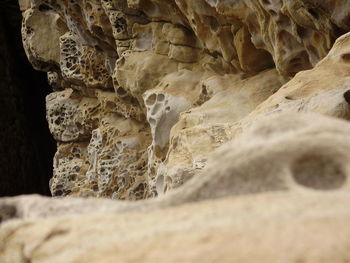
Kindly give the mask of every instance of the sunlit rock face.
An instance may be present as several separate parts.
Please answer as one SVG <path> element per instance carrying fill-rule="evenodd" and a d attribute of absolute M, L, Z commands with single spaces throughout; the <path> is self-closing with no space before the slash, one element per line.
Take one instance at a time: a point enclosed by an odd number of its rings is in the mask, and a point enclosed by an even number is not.
<path fill-rule="evenodd" d="M 90 196 L 132 200 L 144 199 L 162 194 L 196 176 L 206 167 L 209 154 L 224 143 L 234 138 L 259 117 L 282 111 L 312 111 L 347 119 L 350 115 L 343 94 L 349 86 L 349 36 L 345 36 L 338 41 L 330 54 L 326 57 L 336 39 L 350 30 L 349 7 L 347 1 L 275 0 L 167 0 L 19 0 L 23 13 L 22 36 L 26 54 L 34 68 L 47 72 L 53 91 L 46 99 L 47 117 L 51 133 L 57 142 L 57 150 L 54 160 L 54 175 L 50 182 L 51 193 L 55 196 Z"/>

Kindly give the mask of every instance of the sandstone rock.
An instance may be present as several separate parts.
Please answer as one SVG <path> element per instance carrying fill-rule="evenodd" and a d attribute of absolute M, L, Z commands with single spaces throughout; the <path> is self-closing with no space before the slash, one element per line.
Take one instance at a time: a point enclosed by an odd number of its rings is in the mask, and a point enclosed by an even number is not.
<path fill-rule="evenodd" d="M 349 122 L 316 114 L 286 113 L 268 116 L 246 128 L 242 135 L 220 147 L 211 155 L 203 172 L 182 186 L 160 198 L 134 202 L 75 198 L 53 199 L 36 196 L 26 196 L 0 199 L 0 221 L 5 221 L 0 226 L 0 258 L 2 262 L 48 262 L 87 262 L 113 262 L 117 260 L 128 262 L 152 262 L 156 259 L 171 262 L 231 262 L 232 258 L 246 262 L 266 262 L 295 261 L 312 262 L 326 260 L 330 262 L 343 262 L 348 259 L 349 233 L 347 205 L 349 197 L 350 155 Z M 208 249 L 215 251 L 208 255 Z"/>
<path fill-rule="evenodd" d="M 171 141 L 167 158 L 164 163 L 164 168 L 160 169 L 157 176 L 169 181 L 163 186 L 170 189 L 178 186 L 191 177 L 199 172 L 205 166 L 209 153 L 232 138 L 232 134 L 230 126 L 244 117 L 254 110 L 256 106 L 278 90 L 283 81 L 278 75 L 275 70 L 269 70 L 261 73 L 254 77 L 246 79 L 242 79 L 236 76 L 214 76 L 202 82 L 202 94 L 205 93 L 210 99 L 200 106 L 191 109 L 181 114 L 180 119 L 173 127 L 170 135 Z M 164 191 L 159 189 L 159 194 Z M 162 181 L 162 179 L 157 179 L 157 181 Z"/>
<path fill-rule="evenodd" d="M 86 174 L 87 180 L 93 186 L 93 190 L 97 192 L 94 196 L 133 200 L 145 199 L 148 195 L 147 184 L 148 179 L 146 175 L 147 167 L 147 149 L 150 139 L 147 129 L 141 124 L 134 121 L 122 118 L 117 118 L 112 115 L 103 119 L 100 127 L 92 132 L 92 136 L 88 148 L 89 160 L 90 166 Z"/>
<path fill-rule="evenodd" d="M 22 37 L 27 56 L 35 68 L 48 72 L 48 79 L 54 90 L 46 99 L 47 117 L 50 130 L 57 143 L 50 189 L 54 197 L 68 196 L 81 198 L 53 199 L 27 196 L 0 200 L 0 219 L 7 222 L 0 226 L 0 262 L 63 262 L 131 261 L 200 262 L 251 261 L 268 262 L 294 261 L 313 262 L 317 261 L 338 262 L 348 260 L 348 215 L 345 208 L 349 184 L 349 124 L 345 121 L 323 116 L 318 114 L 349 120 L 349 10 L 347 1 L 273 0 L 248 1 L 208 0 L 117 0 L 107 1 L 19 0 L 23 14 Z M 85 198 L 106 197 L 125 201 Z M 297 235 L 303 235 L 304 242 L 296 242 Z M 208 255 L 208 249 L 216 252 Z"/>
<path fill-rule="evenodd" d="M 339 189 L 347 191 L 349 179 L 349 152 L 350 142 L 347 136 L 350 127 L 346 121 L 323 117 L 316 114 L 302 114 L 282 114 L 261 119 L 246 129 L 242 136 L 225 144 L 212 154 L 205 169 L 199 175 L 175 192 L 178 196 L 172 198 L 180 203 L 179 199 L 188 200 L 198 200 L 229 195 L 237 195 L 279 190 L 299 191 L 314 190 L 330 190 Z"/>
<path fill-rule="evenodd" d="M 89 138 L 93 129 L 97 128 L 97 120 L 96 111 L 98 108 L 98 101 L 94 98 L 81 97 L 71 89 L 65 89 L 67 90 L 52 93 L 46 97 L 47 117 L 50 130 L 55 139 L 60 142 L 69 142 Z"/>
<path fill-rule="evenodd" d="M 22 34 L 25 51 L 34 68 L 47 72 L 49 82 L 54 90 L 46 99 L 47 118 L 50 130 L 57 143 L 50 189 L 55 199 L 31 196 L 0 199 L 0 227 L 0 262 L 9 262 L 233 262 L 347 262 L 349 258 L 349 215 L 348 211 L 350 164 L 349 118 L 350 28 L 348 1 L 272 0 L 214 0 L 19 0 L 23 16 Z M 90 197 L 101 197 L 118 200 L 94 199 Z"/>
<path fill-rule="evenodd" d="M 332 49 L 326 57 L 321 61 L 311 70 L 300 72 L 290 81 L 283 86 L 275 93 L 257 107 L 250 115 L 243 119 L 233 129 L 233 133 L 263 117 L 269 115 L 282 112 L 315 112 L 349 120 L 349 106 L 343 95 L 348 91 L 349 64 L 347 58 L 349 51 L 350 34 L 348 33 L 338 39 L 335 43 Z"/>
<path fill-rule="evenodd" d="M 168 188 L 176 188 L 194 175 L 198 175 L 205 166 L 209 155 L 213 150 L 236 136 L 261 117 L 277 111 L 313 111 L 347 119 L 348 108 L 342 94 L 347 90 L 347 34 L 337 41 L 330 54 L 326 57 L 336 38 L 347 32 L 350 26 L 347 16 L 347 1 L 316 3 L 308 0 L 248 1 L 205 0 L 195 1 L 173 0 L 169 1 L 151 0 L 78 1 L 46 0 L 21 1 L 24 17 L 22 31 L 24 46 L 29 59 L 35 68 L 48 72 L 48 78 L 55 91 L 47 99 L 47 116 L 52 134 L 59 144 L 54 177 L 51 181 L 51 189 L 55 196 L 100 196 L 121 199 L 140 199 L 160 195 Z M 69 157 L 71 150 L 75 144 L 84 145 L 81 149 L 84 154 L 77 158 Z M 122 150 L 116 145 L 117 141 L 127 144 Z M 120 132 L 127 123 L 131 128 L 125 132 Z M 279 89 L 287 81 L 296 74 L 296 77 Z M 297 73 L 314 67 L 311 71 Z M 73 181 L 64 178 L 73 177 Z"/>
<path fill-rule="evenodd" d="M 57 151 L 54 157 L 53 170 L 53 176 L 50 180 L 50 190 L 53 196 L 65 196 L 75 192 L 83 192 L 83 190 L 79 188 L 86 179 L 86 173 L 88 169 L 89 164 L 85 161 L 87 157 L 87 143 L 85 142 L 76 143 L 61 143 L 57 145 Z"/>
<path fill-rule="evenodd" d="M 324 195 L 336 192 L 348 192 L 350 171 L 350 157 L 349 153 L 350 143 L 348 136 L 350 128 L 349 122 L 316 114 L 296 114 L 289 113 L 266 117 L 250 127 L 239 137 L 225 144 L 211 154 L 209 158 L 207 167 L 199 174 L 180 187 L 159 198 L 136 202 L 116 202 L 97 200 L 72 199 L 71 207 L 69 201 L 34 198 L 27 200 L 26 197 L 4 199 L 0 201 L 0 207 L 13 207 L 15 217 L 24 218 L 54 216 L 68 214 L 99 212 L 118 212 L 143 210 L 147 211 L 180 205 L 191 202 L 196 202 L 210 199 L 275 191 L 285 191 L 303 194 L 323 191 Z M 164 178 L 163 182 L 158 178 L 156 187 L 163 189 L 172 178 Z M 84 185 L 78 189 L 84 192 Z M 103 188 L 100 184 L 97 189 L 102 189 L 103 194 Z M 122 172 L 116 178 L 124 176 Z M 63 178 L 58 182 L 65 182 Z M 109 170 L 102 174 L 108 174 Z"/>
<path fill-rule="evenodd" d="M 54 67 L 57 67 L 60 62 L 60 54 L 59 39 L 61 32 L 65 30 L 63 22 L 59 15 L 57 13 L 49 12 L 42 12 L 36 9 L 27 9 L 23 15 L 24 19 L 22 29 L 22 36 L 23 42 L 27 56 L 35 68 L 41 70 L 49 70 Z M 46 27 L 41 25 L 46 24 Z M 43 41 L 45 39 L 48 41 Z"/>
<path fill-rule="evenodd" d="M 79 262 L 153 262 L 157 260 L 164 262 L 287 262 L 346 262 L 349 257 L 349 239 L 350 235 L 348 202 L 350 194 L 340 191 L 331 194 L 314 192 L 310 193 L 292 193 L 280 192 L 214 200 L 144 213 L 132 213 L 117 214 L 105 213 L 44 219 L 14 220 L 0 226 L 0 261 L 6 263 L 19 262 Z"/>
<path fill-rule="evenodd" d="M 192 109 L 181 116 L 180 120 L 173 128 L 171 134 L 171 146 L 163 169 L 159 171 L 160 181 L 167 189 L 180 185 L 189 178 L 198 173 L 198 169 L 205 166 L 208 154 L 223 143 L 241 134 L 249 126 L 268 115 L 284 112 L 315 112 L 349 120 L 350 108 L 343 95 L 348 89 L 349 66 L 345 58 L 348 53 L 349 32 L 337 40 L 329 54 L 311 70 L 300 72 L 295 77 L 280 88 L 277 87 L 283 82 L 271 73 L 264 73 L 235 84 L 243 88 L 232 88 L 235 92 L 231 100 L 227 90 L 218 93 L 200 107 Z M 209 78 L 207 86 L 235 86 L 233 81 L 228 84 L 221 84 L 229 77 L 223 77 L 218 83 Z M 236 108 L 226 106 L 234 100 L 237 104 Z M 266 84 L 266 88 L 261 87 L 261 82 Z M 252 91 L 251 95 L 247 95 L 250 88 Z M 169 181 L 163 184 L 164 179 Z M 248 102 L 251 106 L 247 107 Z"/>
<path fill-rule="evenodd" d="M 88 46 L 83 46 L 79 44 L 78 36 L 71 32 L 68 32 L 60 37 L 60 66 L 63 76 L 67 81 L 93 88 L 103 88 L 105 89 L 112 88 L 112 78 L 108 71 L 108 67 L 110 62 L 109 58 L 102 52 Z"/>

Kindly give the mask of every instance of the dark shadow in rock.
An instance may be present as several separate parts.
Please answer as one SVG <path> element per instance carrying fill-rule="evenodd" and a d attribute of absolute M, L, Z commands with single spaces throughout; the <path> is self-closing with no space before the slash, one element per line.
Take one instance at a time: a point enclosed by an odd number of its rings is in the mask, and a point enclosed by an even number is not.
<path fill-rule="evenodd" d="M 27 59 L 22 45 L 21 32 L 21 24 L 22 16 L 19 8 L 18 1 L 8 0 L 0 1 L 0 124 L 0 196 L 9 196 L 32 193 L 37 193 L 45 195 L 49 195 L 49 180 L 52 175 L 52 160 L 55 149 L 55 144 L 49 131 L 45 116 L 45 97 L 51 90 L 47 81 L 46 73 L 35 71 Z"/>

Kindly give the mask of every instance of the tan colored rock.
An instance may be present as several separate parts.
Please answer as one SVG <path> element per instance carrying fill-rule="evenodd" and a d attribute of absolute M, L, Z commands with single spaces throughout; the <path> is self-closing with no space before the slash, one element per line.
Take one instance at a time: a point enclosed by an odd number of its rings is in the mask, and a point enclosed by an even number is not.
<path fill-rule="evenodd" d="M 348 33 L 338 39 L 335 43 L 332 49 L 326 57 L 321 61 L 311 70 L 300 72 L 290 81 L 283 86 L 274 94 L 261 104 L 247 117 L 233 127 L 233 131 L 235 132 L 263 117 L 269 115 L 282 112 L 315 112 L 349 120 L 349 103 L 345 100 L 344 95 L 349 88 L 349 74 L 350 66 L 348 56 L 349 52 L 350 34 Z"/>
<path fill-rule="evenodd" d="M 118 60 L 116 64 L 115 75 L 114 77 L 118 84 L 126 90 L 130 94 L 134 97 L 138 99 L 139 103 L 143 104 L 142 94 L 147 90 L 155 87 L 159 83 L 160 79 L 168 73 L 172 72 L 177 71 L 177 63 L 171 60 L 167 57 L 161 55 L 155 54 L 149 51 L 144 52 L 133 52 L 126 53 Z"/>
<path fill-rule="evenodd" d="M 0 199 L 0 221 L 7 221 L 0 224 L 0 262 L 171 262 L 349 262 L 349 215 L 348 210 L 350 165 L 350 109 L 349 81 L 350 71 L 350 28 L 348 1 L 274 0 L 110 0 L 54 0 L 19 0 L 23 14 L 22 37 L 27 57 L 36 69 L 46 71 L 54 92 L 47 96 L 46 104 L 49 127 L 57 143 L 50 188 L 53 196 L 66 198 L 56 199 L 28 196 Z M 94 199 L 89 197 L 113 198 L 118 200 Z"/>
<path fill-rule="evenodd" d="M 31 6 L 31 0 L 19 0 L 18 3 L 19 1 L 20 10 L 23 11 L 24 11 L 30 8 Z"/>
<path fill-rule="evenodd" d="M 157 172 L 158 167 L 164 160 L 168 151 L 171 128 L 178 122 L 180 113 L 189 109 L 197 102 L 201 92 L 199 81 L 201 80 L 203 74 L 200 72 L 195 72 L 187 70 L 182 70 L 178 72 L 169 74 L 164 77 L 161 82 L 156 88 L 149 90 L 144 93 L 144 99 L 147 110 L 147 120 L 150 125 L 152 137 L 152 143 L 149 149 L 149 156 L 148 163 L 150 178 Z"/>
<path fill-rule="evenodd" d="M 89 165 L 90 164 L 86 161 L 88 156 L 87 148 L 88 142 L 74 142 L 72 143 L 59 143 L 57 146 L 57 152 L 55 153 L 53 167 L 53 176 L 50 180 L 50 190 L 53 196 L 64 196 L 78 192 L 83 193 L 82 196 L 88 196 L 85 193 L 84 189 L 80 189 L 86 179 L 86 175 Z"/>
<path fill-rule="evenodd" d="M 239 137 L 225 144 L 211 154 L 208 160 L 208 164 L 201 173 L 182 186 L 172 191 L 160 198 L 128 203 L 118 202 L 114 205 L 107 201 L 110 211 L 149 210 L 179 205 L 186 203 L 231 196 L 254 194 L 263 192 L 278 191 L 286 191 L 299 193 L 316 192 L 324 191 L 325 195 L 338 191 L 348 192 L 350 171 L 349 160 L 350 141 L 348 137 L 350 126 L 347 121 L 327 117 L 317 114 L 297 114 L 279 114 L 265 118 L 246 129 L 245 133 Z M 14 206 L 20 217 L 25 218 L 29 217 L 52 216 L 58 214 L 62 215 L 60 207 L 65 206 L 65 200 L 55 200 L 51 201 L 53 209 L 40 203 L 50 203 L 49 198 L 43 201 L 36 199 L 26 201 L 26 198 L 10 198 L 1 201 L 0 206 Z M 75 205 L 67 213 L 93 212 L 106 211 L 106 207 L 102 204 L 100 209 L 93 205 L 101 201 L 94 201 L 87 207 L 91 207 L 79 209 L 75 212 Z M 162 183 L 158 177 L 157 187 L 162 190 Z M 173 178 L 164 178 L 166 183 L 172 183 Z M 82 200 L 74 199 L 77 204 L 87 202 Z"/>
<path fill-rule="evenodd" d="M 234 44 L 237 50 L 237 54 L 240 65 L 243 71 L 248 72 L 258 72 L 264 69 L 271 67 L 273 64 L 270 54 L 265 50 L 261 49 L 257 49 L 251 42 L 251 35 L 246 27 L 241 27 L 237 32 L 234 37 Z"/>
<path fill-rule="evenodd" d="M 238 76 L 231 76 L 227 75 L 222 77 L 214 76 L 202 82 L 202 88 L 210 99 L 200 106 L 189 110 L 181 114 L 179 121 L 175 124 L 171 131 L 169 152 L 162 168 L 158 172 L 157 176 L 169 181 L 166 188 L 172 188 L 180 185 L 194 175 L 199 173 L 205 165 L 209 154 L 215 149 L 232 138 L 231 125 L 249 114 L 258 105 L 279 89 L 280 86 L 283 82 L 275 70 L 263 72 L 256 76 L 248 79 L 242 79 Z"/>
<path fill-rule="evenodd" d="M 47 118 L 50 130 L 55 139 L 60 142 L 69 142 L 77 140 L 81 140 L 89 138 L 92 131 L 97 127 L 98 117 L 97 113 L 98 107 L 98 100 L 94 98 L 81 97 L 80 94 L 71 89 L 67 89 L 63 91 L 52 93 L 46 97 Z"/>
<path fill-rule="evenodd" d="M 317 64 L 330 50 L 336 38 L 348 31 L 350 26 L 347 16 L 347 1 L 317 3 L 307 0 L 288 1 L 284 0 L 235 1 L 191 0 L 127 0 L 99 1 L 86 0 L 72 1 L 20 0 L 23 16 L 22 36 L 27 56 L 35 68 L 48 72 L 48 78 L 55 92 L 47 97 L 47 116 L 51 132 L 59 144 L 55 161 L 55 175 L 51 182 L 51 188 L 55 195 L 99 196 L 133 200 L 158 195 L 166 188 L 175 188 L 193 176 L 199 174 L 205 166 L 210 153 L 224 143 L 235 137 L 262 116 L 275 112 L 313 111 L 347 119 L 349 109 L 341 94 L 347 90 L 346 37 L 338 41 L 331 53 L 321 64 Z M 82 156 L 76 159 L 70 157 L 75 144 L 82 145 Z M 123 170 L 128 170 L 128 186 L 120 186 L 125 177 Z M 127 147 L 120 150 L 115 144 L 126 140 Z M 298 75 L 282 89 L 277 91 L 294 74 Z M 145 189 L 135 194 L 133 189 L 138 186 Z M 121 132 L 127 123 L 131 126 L 127 132 Z M 313 71 L 297 73 L 314 66 Z M 336 59 L 341 54 L 345 55 L 345 59 Z M 151 103 L 156 95 L 159 101 Z M 69 177 L 80 179 L 70 182 Z M 164 178 L 170 182 L 163 183 Z"/>
<path fill-rule="evenodd" d="M 279 192 L 235 198 L 220 199 L 145 213 L 112 214 L 108 213 L 56 218 L 28 220 L 16 220 L 0 225 L 0 258 L 3 263 L 22 262 L 72 262 L 153 262 L 157 260 L 164 262 L 291 262 L 346 262 L 349 257 L 349 248 L 350 237 L 348 204 L 349 194 L 339 191 L 331 194 L 319 193 L 293 193 Z"/>
<path fill-rule="evenodd" d="M 100 127 L 92 132 L 92 136 L 88 148 L 90 167 L 86 174 L 88 184 L 94 185 L 93 189 L 96 193 L 92 196 L 103 197 L 111 197 L 117 199 L 139 200 L 144 199 L 148 196 L 148 188 L 146 172 L 147 170 L 147 149 L 150 139 L 149 133 L 146 127 L 141 124 L 134 121 L 123 118 L 117 118 L 112 114 L 103 119 Z M 84 188 L 84 185 L 79 188 Z"/>
<path fill-rule="evenodd" d="M 243 89 L 236 93 L 239 89 L 235 88 L 231 96 L 228 90 L 219 92 L 200 107 L 182 115 L 179 122 L 173 128 L 171 134 L 171 145 L 164 168 L 159 171 L 158 176 L 168 181 L 165 185 L 171 188 L 180 185 L 194 175 L 198 174 L 198 170 L 204 167 L 209 153 L 226 141 L 242 133 L 246 128 L 266 116 L 283 112 L 315 112 L 348 120 L 350 115 L 348 102 L 344 99 L 344 94 L 348 89 L 349 66 L 346 58 L 349 51 L 348 44 L 350 35 L 346 34 L 337 40 L 333 48 L 328 55 L 311 70 L 298 73 L 294 78 L 279 89 L 278 88 L 282 81 L 270 74 L 262 73 L 243 82 Z M 212 78 L 207 80 L 209 90 L 215 90 L 214 86 L 227 86 L 230 84 L 222 84 L 225 78 L 216 81 Z M 266 93 L 264 93 L 260 83 L 266 84 Z M 237 106 L 226 106 L 233 101 L 237 102 Z M 239 80 L 236 85 L 242 86 Z M 250 88 L 252 93 L 247 93 Z"/>
<path fill-rule="evenodd" d="M 350 126 L 347 121 L 315 114 L 288 113 L 265 117 L 245 130 L 241 136 L 221 147 L 212 154 L 203 172 L 182 186 L 163 197 L 136 202 L 114 201 L 103 199 L 75 198 L 53 199 L 36 196 L 26 196 L 0 199 L 0 218 L 3 222 L 0 226 L 0 262 L 63 262 L 116 262 L 151 262 L 158 260 L 169 262 L 232 262 L 232 259 L 242 262 L 300 262 L 346 262 L 349 257 L 349 214 L 348 210 L 350 165 L 350 141 L 348 137 Z"/>
<path fill-rule="evenodd" d="M 34 9 L 26 9 L 23 15 L 22 37 L 25 50 L 27 56 L 35 68 L 41 70 L 50 70 L 53 66 L 57 66 L 60 62 L 60 53 L 59 40 L 60 34 L 66 30 L 63 21 L 57 13 L 51 12 L 44 12 Z"/>
<path fill-rule="evenodd" d="M 350 126 L 346 121 L 329 118 L 316 114 L 280 114 L 263 118 L 245 129 L 242 135 L 222 146 L 210 156 L 207 167 L 196 177 L 184 185 L 177 199 L 196 200 L 224 196 L 232 194 L 237 195 L 269 191 L 285 190 L 302 192 L 309 189 L 329 191 L 337 189 L 347 191 L 349 186 L 350 156 L 349 151 L 350 141 L 347 137 Z"/>

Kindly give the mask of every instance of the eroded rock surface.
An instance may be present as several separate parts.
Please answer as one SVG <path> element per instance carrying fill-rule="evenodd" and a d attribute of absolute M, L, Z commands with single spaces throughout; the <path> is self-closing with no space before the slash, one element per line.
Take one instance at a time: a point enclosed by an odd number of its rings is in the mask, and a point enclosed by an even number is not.
<path fill-rule="evenodd" d="M 274 87 L 278 86 L 277 80 L 273 78 L 272 73 L 263 72 L 256 76 L 243 81 L 241 91 L 232 98 L 227 91 L 219 92 L 208 101 L 199 107 L 183 113 L 178 123 L 173 127 L 171 136 L 172 142 L 167 158 L 164 163 L 163 169 L 159 175 L 163 191 L 180 185 L 190 177 L 201 172 L 196 169 L 204 166 L 209 152 L 214 148 L 244 132 L 246 128 L 267 116 L 285 112 L 303 113 L 314 112 L 349 120 L 350 116 L 350 107 L 346 99 L 350 84 L 349 79 L 350 65 L 348 59 L 349 52 L 350 34 L 348 33 L 337 40 L 329 54 L 312 69 L 298 73 L 295 77 L 276 91 Z M 226 78 L 219 81 L 228 81 L 226 75 Z M 236 103 L 231 106 L 232 100 Z M 228 79 L 230 83 L 234 81 Z"/>
<path fill-rule="evenodd" d="M 350 185 L 350 141 L 348 137 L 350 130 L 350 124 L 346 121 L 311 113 L 284 113 L 266 117 L 247 127 L 242 135 L 223 145 L 213 152 L 208 159 L 208 164 L 203 171 L 182 186 L 161 197 L 134 202 L 76 198 L 72 199 L 55 199 L 35 197 L 31 198 L 26 196 L 15 198 L 0 199 L 0 208 L 7 211 L 10 206 L 14 212 L 12 217 L 25 219 L 30 218 L 53 217 L 77 214 L 109 212 L 120 213 L 131 211 L 148 211 L 218 198 L 279 191 L 306 193 L 320 192 L 329 193 L 348 192 Z M 9 219 L 7 215 L 3 220 Z"/>
<path fill-rule="evenodd" d="M 53 175 L 50 185 L 53 196 L 90 196 L 132 200 L 154 197 L 180 185 L 200 172 L 206 165 L 208 155 L 215 149 L 236 136 L 241 129 L 241 122 L 249 122 L 249 117 L 275 111 L 315 111 L 348 119 L 348 108 L 341 95 L 347 88 L 348 64 L 347 35 L 338 41 L 332 52 L 321 63 L 316 64 L 326 56 L 336 39 L 350 29 L 348 1 L 307 1 L 265 0 L 253 1 L 171 0 L 167 1 L 151 0 L 20 0 L 23 16 L 22 37 L 27 56 L 35 68 L 48 72 L 48 80 L 55 91 L 47 97 L 47 117 L 51 131 L 58 144 Z M 279 88 L 299 71 L 315 67 L 312 71 L 298 75 L 281 89 Z"/>
<path fill-rule="evenodd" d="M 23 16 L 22 37 L 28 58 L 36 69 L 46 71 L 53 91 L 46 99 L 47 118 L 51 132 L 58 144 L 54 162 L 54 175 L 49 184 L 54 197 L 76 197 L 54 199 L 37 196 L 26 196 L 0 199 L 0 262 L 155 262 L 341 262 L 349 262 L 349 250 L 350 124 L 350 32 L 349 7 L 347 1 L 271 0 L 79 0 L 20 0 Z M 105 197 L 119 200 L 111 200 L 92 197 Z"/>
<path fill-rule="evenodd" d="M 53 199 L 36 196 L 26 196 L 0 199 L 0 262 L 61 262 L 63 256 L 67 262 L 114 262 L 118 259 L 124 262 L 150 262 L 161 259 L 167 262 L 231 262 L 233 258 L 243 262 L 280 262 L 281 260 L 311 262 L 326 260 L 330 262 L 346 262 L 349 256 L 349 213 L 348 209 L 350 173 L 350 141 L 348 137 L 350 125 L 347 121 L 310 113 L 284 113 L 266 117 L 252 125 L 247 126 L 243 134 L 212 153 L 202 173 L 169 194 L 154 199 L 132 202 L 90 198 L 71 198 Z M 208 256 L 208 248 L 216 251 Z"/>

